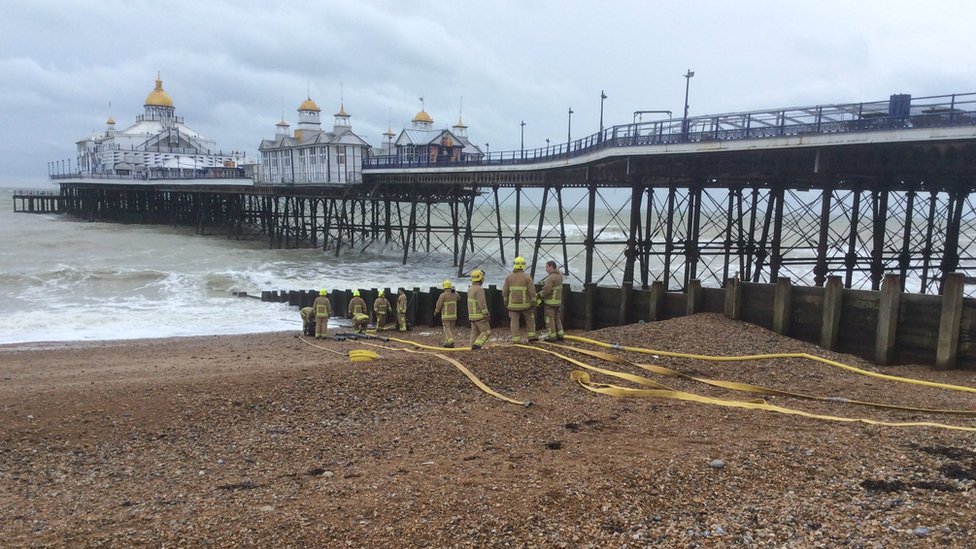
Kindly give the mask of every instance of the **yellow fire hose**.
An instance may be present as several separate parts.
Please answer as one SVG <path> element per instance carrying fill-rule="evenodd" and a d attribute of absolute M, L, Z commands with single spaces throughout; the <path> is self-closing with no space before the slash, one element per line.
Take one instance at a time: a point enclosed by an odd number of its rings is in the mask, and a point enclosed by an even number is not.
<path fill-rule="evenodd" d="M 594 383 L 587 372 L 577 370 L 571 373 L 571 378 L 588 390 L 598 393 L 621 397 L 654 397 L 696 402 L 727 407 L 761 410 L 816 419 L 849 423 L 858 422 L 875 425 L 893 427 L 929 427 L 970 432 L 976 432 L 976 428 L 958 426 L 929 422 L 891 422 L 879 421 L 866 418 L 852 418 L 815 414 L 793 409 L 771 405 L 763 402 L 726 400 L 707 397 L 679 391 L 669 391 L 657 389 L 634 389 L 605 384 Z"/>
<path fill-rule="evenodd" d="M 439 352 L 471 351 L 471 347 L 463 347 L 447 348 L 422 344 L 414 341 L 396 338 L 394 337 L 388 337 L 389 341 L 397 342 L 403 344 L 409 345 L 423 349 Z"/>
<path fill-rule="evenodd" d="M 976 388 L 927 381 L 907 378 L 868 371 L 816 356 L 804 353 L 787 353 L 756 355 L 747 355 L 731 357 L 678 353 L 635 347 L 622 346 L 617 344 L 610 344 L 595 340 L 576 336 L 567 335 L 564 339 L 612 349 L 646 354 L 720 362 L 763 360 L 782 358 L 800 358 L 814 361 L 862 375 L 898 382 L 965 392 L 976 393 Z"/>
<path fill-rule="evenodd" d="M 894 427 L 930 427 L 971 432 L 976 432 L 976 427 L 967 427 L 929 422 L 887 422 L 863 418 L 853 418 L 816 414 L 769 404 L 760 399 L 741 401 L 703 396 L 675 390 L 641 376 L 597 368 L 548 349 L 520 344 L 516 346 L 550 354 L 583 368 L 627 380 L 653 389 L 637 389 L 592 382 L 588 373 L 578 370 L 571 372 L 571 378 L 590 391 L 617 397 L 646 397 L 667 398 L 728 407 L 761 410 L 830 421 L 847 422 L 858 422 L 875 425 Z"/>
<path fill-rule="evenodd" d="M 642 376 L 596 367 L 549 349 L 529 345 L 515 344 L 513 346 L 546 353 L 581 368 L 632 382 L 648 388 L 638 389 L 593 382 L 587 372 L 574 369 L 570 378 L 592 392 L 621 397 L 647 397 L 666 398 L 734 408 L 762 410 L 816 419 L 850 423 L 857 422 L 888 427 L 928 427 L 971 432 L 976 432 L 976 427 L 967 427 L 929 422 L 888 422 L 862 418 L 852 418 L 818 414 L 772 405 L 761 399 L 743 401 L 703 396 L 677 390 Z M 613 362 L 629 364 L 658 374 L 689 379 L 724 388 L 766 394 L 867 405 L 881 408 L 930 413 L 954 414 L 972 416 L 976 411 L 964 410 L 930 410 L 795 393 L 735 382 L 698 378 L 659 366 L 632 363 L 614 355 L 559 345 L 557 346 Z M 803 353 L 786 353 L 775 355 L 753 355 L 742 357 L 720 357 L 655 351 L 636 347 L 625 347 L 576 336 L 565 336 L 570 340 L 591 344 L 607 348 L 667 356 L 719 361 L 756 360 L 778 358 L 806 358 L 865 375 L 904 382 L 950 389 L 976 392 L 970 388 L 873 373 Z M 432 355 L 453 365 L 485 393 L 510 403 L 525 406 L 531 405 L 531 401 L 520 401 L 501 394 L 487 386 L 460 362 L 441 353 L 443 351 L 468 350 L 469 348 L 445 349 L 396 338 L 388 340 L 428 350 L 403 349 L 364 342 L 359 343 L 382 349 Z M 335 351 L 306 342 L 315 347 L 339 354 Z"/>
<path fill-rule="evenodd" d="M 856 400 L 840 397 L 823 396 L 794 392 L 737 382 L 695 377 L 666 367 L 631 362 L 613 354 L 556 344 L 547 344 L 551 346 L 565 349 L 595 357 L 604 360 L 632 366 L 665 376 L 682 378 L 721 388 L 774 396 L 784 396 L 803 399 L 830 402 L 837 402 L 886 409 L 935 414 L 976 416 L 976 410 L 942 409 L 932 409 Z"/>
<path fill-rule="evenodd" d="M 460 362 L 439 352 L 419 351 L 411 349 L 404 349 L 363 342 L 364 344 L 393 351 L 400 351 L 434 356 L 451 364 L 466 376 L 473 383 L 483 391 L 488 394 L 509 403 L 527 407 L 531 405 L 532 401 L 522 401 L 511 398 L 495 391 L 483 382 Z M 418 344 L 404 340 L 389 338 L 392 340 L 405 343 L 413 343 L 419 347 L 440 349 L 439 348 Z"/>
<path fill-rule="evenodd" d="M 313 347 L 335 354 L 349 358 L 353 362 L 360 362 L 374 360 L 379 358 L 379 355 L 373 351 L 365 349 L 358 349 L 350 350 L 348 354 L 337 351 L 313 343 L 302 337 L 298 337 L 302 342 Z"/>
<path fill-rule="evenodd" d="M 432 355 L 451 364 L 469 379 L 473 383 L 483 391 L 488 394 L 506 402 L 526 407 L 532 405 L 531 401 L 524 401 L 513 399 L 490 388 L 460 362 L 439 352 L 419 351 L 408 349 L 403 349 L 359 341 L 358 343 L 387 350 Z M 379 355 L 371 350 L 351 350 L 348 355 L 353 362 L 377 359 Z M 414 345 L 425 349 L 444 350 L 470 350 L 470 348 L 452 349 L 445 349 L 429 346 L 406 340 L 395 338 L 388 338 L 392 341 Z M 344 356 L 343 353 L 312 343 L 300 337 L 303 342 L 313 347 Z"/>

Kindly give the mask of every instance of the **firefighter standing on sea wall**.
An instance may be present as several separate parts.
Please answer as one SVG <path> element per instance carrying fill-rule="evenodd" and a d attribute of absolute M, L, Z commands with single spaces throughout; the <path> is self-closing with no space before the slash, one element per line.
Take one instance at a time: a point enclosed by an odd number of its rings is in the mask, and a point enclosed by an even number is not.
<path fill-rule="evenodd" d="M 555 261 L 550 260 L 545 264 L 548 275 L 544 280 L 542 289 L 539 293 L 538 299 L 544 304 L 545 325 L 547 330 L 546 341 L 564 340 L 565 334 L 562 323 L 562 305 L 563 277 Z"/>
<path fill-rule="evenodd" d="M 331 302 L 327 296 L 329 292 L 325 289 L 321 289 L 318 296 L 313 303 L 313 310 L 315 321 L 315 339 L 321 339 L 327 337 L 327 329 L 328 321 L 332 314 Z"/>
<path fill-rule="evenodd" d="M 508 311 L 511 323 L 511 337 L 513 343 L 519 343 L 521 339 L 520 319 L 524 317 L 526 324 L 526 336 L 528 342 L 534 341 L 536 337 L 535 319 L 536 293 L 534 284 L 530 276 L 524 272 L 526 260 L 520 256 L 515 258 L 512 272 L 505 279 L 502 290 L 503 300 Z"/>
<path fill-rule="evenodd" d="M 489 319 L 490 315 L 483 285 L 485 274 L 481 269 L 475 269 L 470 273 L 471 285 L 467 292 L 468 310 L 468 315 L 471 326 L 471 350 L 478 350 L 484 346 L 491 334 Z"/>
<path fill-rule="evenodd" d="M 444 337 L 444 348 L 451 348 L 455 347 L 454 327 L 457 317 L 457 306 L 460 296 L 456 293 L 450 280 L 444 280 L 442 285 L 444 290 L 437 299 L 435 306 L 435 315 L 440 315 L 443 327 Z"/>

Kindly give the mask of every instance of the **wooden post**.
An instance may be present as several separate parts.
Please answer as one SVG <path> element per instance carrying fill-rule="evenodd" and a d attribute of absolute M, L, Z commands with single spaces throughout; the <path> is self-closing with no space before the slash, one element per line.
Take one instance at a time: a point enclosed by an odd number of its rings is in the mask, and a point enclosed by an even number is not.
<path fill-rule="evenodd" d="M 625 280 L 621 286 L 619 311 L 618 320 L 618 325 L 622 326 L 628 324 L 629 313 L 631 305 L 632 289 L 632 283 Z"/>
<path fill-rule="evenodd" d="M 593 283 L 585 283 L 584 286 L 584 329 L 588 331 L 593 330 L 596 324 L 595 319 L 596 308 L 595 306 L 597 289 L 597 285 Z"/>
<path fill-rule="evenodd" d="M 700 312 L 703 308 L 703 296 L 704 296 L 700 280 L 696 279 L 692 279 L 689 283 L 687 294 L 686 309 L 686 314 L 691 315 Z"/>
<path fill-rule="evenodd" d="M 656 321 L 663 320 L 664 316 L 663 305 L 665 288 L 663 281 L 657 280 L 651 283 L 650 293 L 649 314 L 649 321 Z"/>
<path fill-rule="evenodd" d="M 443 291 L 442 289 L 435 287 L 430 287 L 427 295 L 428 299 L 424 300 L 421 304 L 422 309 L 420 312 L 421 323 L 427 326 L 433 327 L 441 325 L 438 317 L 435 317 L 434 310 L 436 302 L 439 296 Z"/>
<path fill-rule="evenodd" d="M 836 275 L 832 275 L 827 277 L 826 283 L 824 287 L 823 298 L 823 318 L 821 331 L 820 344 L 821 347 L 828 350 L 835 350 L 838 343 L 839 330 L 842 311 L 843 293 L 843 285 L 841 277 Z"/>
<path fill-rule="evenodd" d="M 947 369 L 956 367 L 963 300 L 963 295 L 965 279 L 963 273 L 949 273 L 943 281 L 943 296 L 935 368 L 940 369 Z"/>
<path fill-rule="evenodd" d="M 777 279 L 774 298 L 772 326 L 774 332 L 785 336 L 789 335 L 792 316 L 792 287 L 790 277 L 778 277 Z"/>
<path fill-rule="evenodd" d="M 741 317 L 742 305 L 742 282 L 737 278 L 732 278 L 727 281 L 725 292 L 725 308 L 724 313 L 727 318 L 738 321 Z"/>
<path fill-rule="evenodd" d="M 571 316 L 568 312 L 570 300 L 570 296 L 572 291 L 570 285 L 567 283 L 563 284 L 562 297 L 562 305 L 560 308 L 561 320 L 564 328 L 569 328 L 568 320 Z"/>
<path fill-rule="evenodd" d="M 875 362 L 882 365 L 889 364 L 893 361 L 896 344 L 896 338 L 901 292 L 901 277 L 896 274 L 886 274 L 882 280 L 879 306 L 875 350 Z"/>

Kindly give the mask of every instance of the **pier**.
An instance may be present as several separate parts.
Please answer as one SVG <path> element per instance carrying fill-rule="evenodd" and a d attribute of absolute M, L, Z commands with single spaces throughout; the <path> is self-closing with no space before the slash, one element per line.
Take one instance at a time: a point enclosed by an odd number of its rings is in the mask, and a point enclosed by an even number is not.
<path fill-rule="evenodd" d="M 403 264 L 436 253 L 450 253 L 459 277 L 477 266 L 496 273 L 507 271 L 514 256 L 527 256 L 533 276 L 549 257 L 564 266 L 570 284 L 645 288 L 662 281 L 665 290 L 686 290 L 694 279 L 709 287 L 723 287 L 728 279 L 772 283 L 782 277 L 813 286 L 823 286 L 829 276 L 840 276 L 845 288 L 879 290 L 885 273 L 898 274 L 905 292 L 939 293 L 946 274 L 960 272 L 969 280 L 976 278 L 973 175 L 976 164 L 976 93 L 925 98 L 892 95 L 887 101 L 735 113 L 620 125 L 566 144 L 538 149 L 496 152 L 472 162 L 408 161 L 394 157 L 366 158 L 361 185 L 255 185 L 241 178 L 96 179 L 71 173 L 52 176 L 62 186 L 58 197 L 41 200 L 15 195 L 17 211 L 55 210 L 84 219 L 194 227 L 197 233 L 266 240 L 271 248 L 317 247 L 334 254 L 381 245 L 401 249 Z"/>

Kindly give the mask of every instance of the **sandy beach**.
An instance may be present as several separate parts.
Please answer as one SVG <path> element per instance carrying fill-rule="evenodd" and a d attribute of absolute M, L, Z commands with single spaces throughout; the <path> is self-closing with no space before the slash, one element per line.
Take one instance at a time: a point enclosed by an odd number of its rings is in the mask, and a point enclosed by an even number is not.
<path fill-rule="evenodd" d="M 494 348 L 450 353 L 494 390 L 532 406 L 511 405 L 480 390 L 449 363 L 435 356 L 333 341 L 306 344 L 294 332 L 149 340 L 0 346 L 0 536 L 5 547 L 736 547 L 967 547 L 976 536 L 973 479 L 976 474 L 976 433 L 932 427 L 897 427 L 841 422 L 659 398 L 622 398 L 593 393 L 570 379 L 571 363 L 545 353 L 503 345 L 507 330 L 494 329 Z M 877 379 L 801 359 L 721 363 L 612 351 L 635 362 L 665 366 L 700 377 L 737 381 L 792 391 L 935 409 L 976 409 L 975 394 Z M 976 372 L 940 371 L 918 365 L 880 367 L 714 314 L 594 331 L 585 336 L 611 343 L 696 354 L 810 353 L 871 371 L 976 388 Z M 771 396 L 768 403 L 823 415 L 976 427 L 975 418 Z M 758 395 L 723 389 L 559 350 L 593 366 L 638 374 L 681 390 L 725 399 L 754 400 Z M 378 351 L 378 360 L 353 363 L 344 355 L 353 348 Z M 439 333 L 425 328 L 406 334 L 408 339 L 436 345 Z M 635 385 L 594 373 L 594 382 Z"/>

